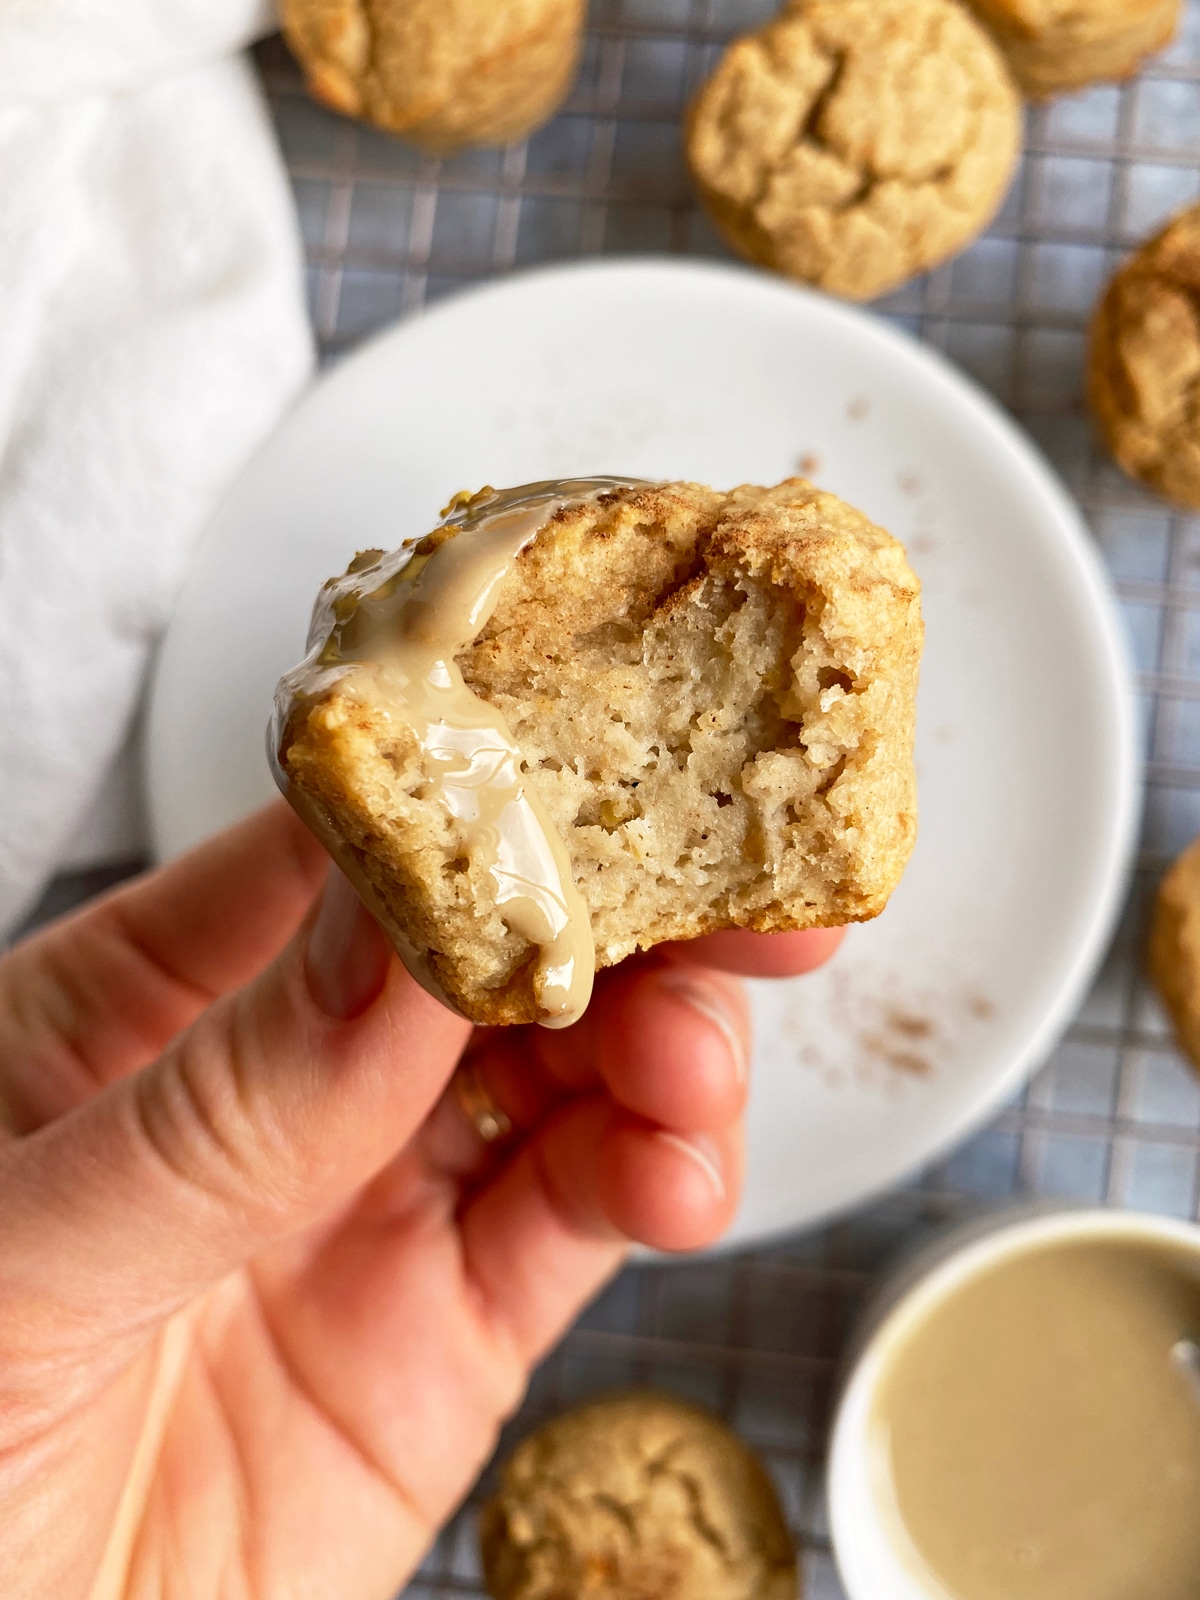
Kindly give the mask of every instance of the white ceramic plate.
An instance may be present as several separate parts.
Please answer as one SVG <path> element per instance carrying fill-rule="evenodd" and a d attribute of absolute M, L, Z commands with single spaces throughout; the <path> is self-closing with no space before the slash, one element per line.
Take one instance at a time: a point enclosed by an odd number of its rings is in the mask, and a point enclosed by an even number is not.
<path fill-rule="evenodd" d="M 1042 459 L 987 398 L 938 357 L 864 313 L 749 271 L 694 263 L 642 261 L 552 268 L 469 292 L 377 338 L 318 384 L 242 476 L 207 532 L 162 653 L 150 716 L 149 787 L 156 847 L 168 857 L 258 805 L 273 791 L 264 759 L 264 729 L 276 677 L 300 657 L 315 590 L 359 548 L 391 545 L 425 530 L 456 489 L 598 473 L 768 484 L 802 470 L 902 537 L 924 582 L 928 636 L 919 713 L 920 844 L 903 883 L 882 919 L 853 932 L 832 968 L 813 978 L 752 987 L 757 1034 L 747 1195 L 731 1242 L 744 1243 L 816 1221 L 899 1180 L 983 1122 L 1049 1049 L 1077 1006 L 1112 924 L 1130 853 L 1135 806 L 1135 758 L 1126 662 L 1103 577 L 1074 507 Z"/>

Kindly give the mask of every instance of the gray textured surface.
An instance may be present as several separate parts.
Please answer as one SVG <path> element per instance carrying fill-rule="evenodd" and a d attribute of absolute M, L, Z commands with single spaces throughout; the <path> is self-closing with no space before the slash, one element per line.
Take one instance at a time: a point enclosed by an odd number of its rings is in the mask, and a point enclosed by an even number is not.
<path fill-rule="evenodd" d="M 626 1272 L 537 1374 L 518 1431 L 545 1412 L 607 1385 L 654 1382 L 717 1406 L 766 1455 L 797 1533 L 806 1543 L 810 1600 L 841 1596 L 824 1536 L 821 1457 L 838 1357 L 873 1274 L 933 1226 L 1019 1195 L 1057 1195 L 1195 1217 L 1200 1196 L 1200 1084 L 1171 1048 L 1140 968 L 1146 899 L 1165 861 L 1200 829 L 1200 518 L 1179 516 L 1130 486 L 1099 455 L 1080 399 L 1084 330 L 1097 291 L 1119 256 L 1176 207 L 1200 196 L 1200 0 L 1192 0 L 1178 45 L 1131 85 L 1098 89 L 1030 112 L 1024 168 L 995 227 L 958 261 L 890 298 L 879 310 L 955 358 L 1021 418 L 1081 500 L 1114 578 L 1135 654 L 1147 760 L 1146 809 L 1136 885 L 1107 965 L 1068 1036 L 1028 1090 L 975 1139 L 906 1188 L 844 1222 L 751 1256 Z M 336 355 L 387 321 L 465 284 L 533 262 L 597 253 L 666 252 L 725 254 L 694 205 L 679 152 L 680 111 L 730 34 L 767 16 L 771 0 L 594 0 L 585 68 L 566 111 L 525 145 L 438 162 L 314 107 L 278 41 L 259 52 L 305 228 L 314 319 L 325 355 Z M 478 1593 L 471 1508 L 440 1539 L 409 1593 L 415 1599 Z M 58 886 L 58 905 L 88 885 Z"/>

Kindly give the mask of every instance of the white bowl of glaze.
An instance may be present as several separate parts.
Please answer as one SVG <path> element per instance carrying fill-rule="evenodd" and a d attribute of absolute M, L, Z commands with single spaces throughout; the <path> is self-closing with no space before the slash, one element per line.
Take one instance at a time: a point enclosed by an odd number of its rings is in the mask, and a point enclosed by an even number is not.
<path fill-rule="evenodd" d="M 896 1510 L 879 1491 L 884 1477 L 873 1465 L 871 1433 L 879 1389 L 893 1357 L 905 1340 L 963 1286 L 1003 1262 L 1040 1248 L 1082 1242 L 1141 1242 L 1152 1248 L 1169 1247 L 1194 1258 L 1200 1267 L 1200 1226 L 1138 1212 L 1072 1208 L 1048 1211 L 1037 1206 L 1009 1209 L 954 1229 L 898 1269 L 868 1309 L 854 1346 L 834 1422 L 828 1459 L 827 1486 L 830 1532 L 837 1566 L 848 1600 L 959 1600 L 931 1576 L 909 1539 Z"/>

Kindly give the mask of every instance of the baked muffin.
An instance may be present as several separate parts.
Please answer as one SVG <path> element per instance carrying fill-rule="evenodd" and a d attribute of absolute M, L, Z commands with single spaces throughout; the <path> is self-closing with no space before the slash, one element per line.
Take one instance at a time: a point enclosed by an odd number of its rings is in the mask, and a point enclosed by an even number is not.
<path fill-rule="evenodd" d="M 434 151 L 449 151 L 468 144 L 502 144 L 527 134 L 555 113 L 570 88 L 580 53 L 586 0 L 393 0 L 281 0 L 281 19 L 286 38 L 303 67 L 312 94 L 338 111 L 361 117 Z"/>
<path fill-rule="evenodd" d="M 1159 887 L 1149 949 L 1150 973 L 1172 1020 L 1179 1044 L 1194 1064 L 1200 1070 L 1200 838 L 1196 839 L 1178 858 L 1165 875 Z"/>
<path fill-rule="evenodd" d="M 427 540 L 389 556 L 368 552 L 318 600 L 307 663 L 281 681 L 273 737 L 277 773 L 292 803 L 328 843 L 419 978 L 476 1023 L 570 1022 L 586 1005 L 593 971 L 657 944 L 734 926 L 770 931 L 841 924 L 877 916 L 897 883 L 915 840 L 913 721 L 922 633 L 918 585 L 899 544 L 847 504 L 801 480 L 723 493 L 693 483 L 639 484 L 583 479 L 463 499 Z"/>
<path fill-rule="evenodd" d="M 557 1418 L 521 1442 L 502 1469 L 500 1490 L 481 1515 L 481 1543 L 486 1586 L 496 1600 L 787 1600 L 797 1600 L 796 1556 L 773 1486 L 759 1461 L 741 1440 L 711 1414 L 667 1395 L 648 1391 L 606 1397 Z"/>
<path fill-rule="evenodd" d="M 691 108 L 687 133 L 688 161 L 703 200 L 730 245 L 748 259 L 846 298 L 864 300 L 878 296 L 957 253 L 988 225 L 1003 199 L 1016 165 L 1021 135 L 1020 101 L 1002 57 L 980 26 L 954 0 L 793 0 L 775 20 L 732 44 Z"/>
<path fill-rule="evenodd" d="M 1104 441 L 1124 472 L 1184 507 L 1200 507 L 1200 215 L 1200 205 L 1184 211 L 1139 250 L 1115 275 L 1098 307 L 1092 325 L 1088 374 L 1090 403 Z"/>
<path fill-rule="evenodd" d="M 1020 88 L 1031 98 L 1046 97 L 1099 81 L 1120 80 L 1133 74 L 1147 57 L 1163 48 L 1173 37 L 1180 17 L 1181 0 L 967 0 L 1001 47 Z"/>

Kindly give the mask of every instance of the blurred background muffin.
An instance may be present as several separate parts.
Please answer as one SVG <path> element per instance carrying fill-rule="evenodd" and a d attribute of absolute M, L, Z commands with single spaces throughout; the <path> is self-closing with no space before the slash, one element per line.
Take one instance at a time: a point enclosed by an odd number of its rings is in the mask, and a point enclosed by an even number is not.
<path fill-rule="evenodd" d="M 586 0 L 383 0 L 283 0 L 281 11 L 285 35 L 304 68 L 311 92 L 339 112 L 364 118 L 432 150 L 450 150 L 470 144 L 501 144 L 522 137 L 550 117 L 564 99 L 577 68 Z"/>
<path fill-rule="evenodd" d="M 1088 379 L 1091 408 L 1107 447 L 1125 472 L 1179 505 L 1200 509 L 1200 411 L 1195 403 L 1200 372 L 1200 206 L 1187 209 L 1141 248 L 1120 268 L 1102 299 L 1093 320 Z"/>
<path fill-rule="evenodd" d="M 481 1514 L 481 1542 L 486 1585 L 496 1600 L 764 1600 L 796 1600 L 798 1590 L 794 1547 L 773 1484 L 756 1455 L 713 1414 L 668 1394 L 647 1390 L 604 1396 L 554 1418 L 522 1441 L 502 1468 L 500 1489 Z"/>
<path fill-rule="evenodd" d="M 1004 52 L 1021 89 L 1032 98 L 1041 98 L 1096 82 L 1122 79 L 1135 72 L 1144 60 L 1168 44 L 1179 23 L 1181 0 L 968 0 Z"/>
<path fill-rule="evenodd" d="M 687 138 L 690 167 L 714 222 L 734 249 L 753 261 L 852 300 L 873 299 L 956 253 L 988 225 L 1010 184 L 1019 150 L 1021 123 L 1018 97 L 999 53 L 973 19 L 951 0 L 795 0 L 777 19 L 733 43 L 693 104 Z"/>
<path fill-rule="evenodd" d="M 1176 858 L 1160 882 L 1156 898 L 1148 953 L 1150 971 L 1173 1026 L 1176 1040 L 1193 1065 L 1200 1071 L 1200 838 L 1196 839 Z"/>

